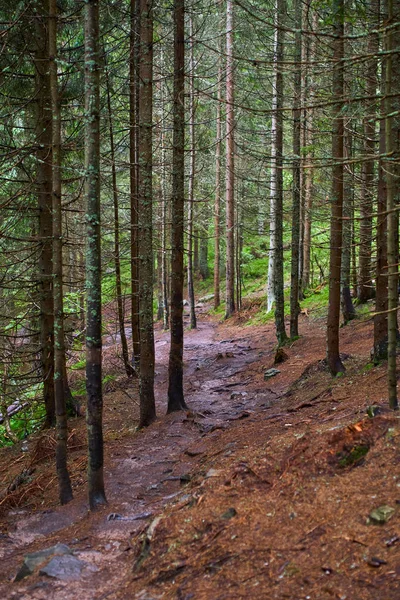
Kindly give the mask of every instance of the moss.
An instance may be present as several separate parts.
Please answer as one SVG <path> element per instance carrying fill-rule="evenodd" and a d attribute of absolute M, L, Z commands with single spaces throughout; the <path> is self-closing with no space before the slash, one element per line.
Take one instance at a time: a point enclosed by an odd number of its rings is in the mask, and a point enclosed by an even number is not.
<path fill-rule="evenodd" d="M 368 444 L 360 444 L 355 446 L 354 446 L 349 450 L 343 450 L 337 454 L 338 461 L 338 465 L 340 468 L 344 468 L 358 464 L 366 455 L 370 449 Z"/>

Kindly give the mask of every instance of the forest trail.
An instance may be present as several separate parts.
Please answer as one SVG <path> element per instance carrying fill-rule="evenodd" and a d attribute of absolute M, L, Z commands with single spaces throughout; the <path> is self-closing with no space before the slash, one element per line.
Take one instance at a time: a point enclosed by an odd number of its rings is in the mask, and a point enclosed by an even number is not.
<path fill-rule="evenodd" d="M 300 326 L 301 338 L 285 349 L 287 359 L 277 367 L 280 372 L 269 381 L 265 373 L 274 366 L 275 340 L 273 324 L 245 328 L 240 318 L 219 324 L 203 312 L 197 330 L 185 332 L 185 393 L 190 410 L 165 416 L 169 333 L 156 330 L 156 390 L 158 419 L 149 429 L 133 434 L 132 412 L 136 412 L 137 384 L 123 380 L 105 395 L 106 485 L 108 505 L 94 514 L 88 513 L 85 474 L 85 448 L 70 456 L 76 498 L 66 507 L 56 507 L 56 489 L 51 456 L 47 468 L 47 488 L 40 509 L 17 508 L 5 514 L 0 538 L 1 566 L 0 597 L 22 600 L 101 600 L 105 599 L 126 600 L 307 599 L 396 600 L 400 595 L 400 549 L 397 507 L 400 481 L 397 477 L 400 431 L 398 417 L 385 410 L 381 390 L 386 368 L 365 369 L 371 336 L 371 321 L 353 322 L 341 332 L 347 375 L 334 381 L 324 367 L 325 340 L 323 320 L 302 315 Z M 51 547 L 58 542 L 66 544 L 81 563 L 76 581 L 32 575 L 18 583 L 11 582 L 27 553 Z M 382 504 L 392 506 L 394 518 L 378 527 L 367 524 L 369 512 Z M 366 407 L 373 403 L 381 404 L 383 412 L 372 420 L 365 416 Z M 112 361 L 112 338 L 105 340 L 105 367 Z M 84 434 L 84 423 L 79 421 L 78 437 Z M 352 456 L 361 447 L 368 455 Z"/>
<path fill-rule="evenodd" d="M 70 505 L 31 513 L 25 509 L 11 511 L 7 521 L 17 521 L 16 527 L 0 540 L 2 559 L 1 569 L 3 581 L 14 577 L 24 554 L 61 542 L 70 545 L 76 556 L 92 565 L 79 581 L 66 583 L 50 580 L 32 584 L 32 576 L 18 586 L 3 584 L 0 588 L 1 597 L 36 598 L 79 598 L 83 600 L 102 597 L 106 592 L 118 589 L 132 568 L 129 550 L 130 540 L 156 517 L 168 502 L 175 502 L 185 497 L 185 485 L 210 442 L 236 420 L 248 417 L 276 400 L 277 395 L 261 387 L 249 393 L 247 389 L 253 378 L 252 369 L 265 354 L 273 351 L 274 340 L 253 339 L 241 330 L 219 329 L 216 322 L 202 314 L 199 319 L 198 329 L 185 332 L 185 396 L 190 411 L 165 416 L 167 391 L 169 332 L 157 331 L 156 336 L 156 397 L 158 421 L 146 430 L 106 446 L 106 467 L 105 471 L 108 506 L 95 515 L 88 514 L 86 500 L 81 494 Z M 105 338 L 105 350 L 114 344 L 115 338 Z"/>

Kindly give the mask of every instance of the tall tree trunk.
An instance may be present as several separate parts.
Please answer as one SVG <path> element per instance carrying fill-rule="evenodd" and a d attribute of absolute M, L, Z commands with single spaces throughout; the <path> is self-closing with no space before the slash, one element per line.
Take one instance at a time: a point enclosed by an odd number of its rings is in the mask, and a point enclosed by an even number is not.
<path fill-rule="evenodd" d="M 377 55 L 379 47 L 378 33 L 372 31 L 369 35 L 367 52 L 371 56 L 366 71 L 366 88 L 365 93 L 368 99 L 366 103 L 366 115 L 364 119 L 364 149 L 366 157 L 371 157 L 364 161 L 362 167 L 362 193 L 360 205 L 361 220 L 360 225 L 359 268 L 358 302 L 364 303 L 373 297 L 371 261 L 372 233 L 372 216 L 374 180 L 375 131 L 376 119 L 376 103 L 375 98 L 377 87 Z M 369 21 L 372 27 L 377 26 L 378 6 L 378 0 L 370 0 L 369 7 Z"/>
<path fill-rule="evenodd" d="M 136 373 L 129 359 L 128 345 L 125 328 L 125 319 L 122 288 L 119 231 L 120 231 L 119 218 L 119 203 L 118 198 L 117 175 L 115 161 L 114 133 L 112 115 L 109 73 L 108 67 L 106 65 L 106 81 L 107 103 L 109 126 L 110 147 L 112 176 L 113 201 L 114 219 L 114 260 L 115 270 L 116 292 L 117 308 L 119 328 L 121 343 L 122 355 L 125 371 L 128 377 L 131 377 Z"/>
<path fill-rule="evenodd" d="M 174 0 L 174 76 L 173 99 L 173 146 L 172 169 L 172 245 L 171 268 L 171 340 L 169 360 L 168 413 L 188 408 L 184 399 L 183 386 L 183 344 L 184 340 L 183 323 L 183 281 L 184 221 L 184 144 L 185 140 L 184 87 L 185 72 L 184 35 L 184 25 L 185 5 L 184 0 Z"/>
<path fill-rule="evenodd" d="M 299 334 L 298 327 L 298 316 L 300 312 L 299 299 L 299 266 L 300 244 L 300 216 L 301 194 L 300 162 L 301 128 L 301 109 L 300 105 L 301 95 L 301 68 L 302 46 L 302 9 L 301 0 L 296 0 L 295 5 L 295 25 L 296 29 L 295 40 L 295 55 L 294 59 L 296 64 L 294 78 L 293 124 L 293 183 L 292 228 L 291 255 L 291 281 L 290 304 L 290 336 L 292 339 L 297 338 Z"/>
<path fill-rule="evenodd" d="M 67 464 L 67 444 L 68 434 L 66 405 L 64 381 L 65 359 L 65 345 L 63 299 L 62 224 L 62 196 L 61 173 L 61 115 L 57 76 L 57 0 L 49 0 L 49 20 L 48 24 L 50 68 L 50 88 L 53 117 L 52 128 L 53 166 L 52 174 L 53 192 L 52 196 L 53 218 L 53 274 L 54 316 L 54 352 L 55 360 L 54 383 L 57 438 L 56 447 L 56 466 L 58 478 L 60 503 L 67 504 L 73 497 L 71 484 Z"/>
<path fill-rule="evenodd" d="M 335 36 L 334 41 L 333 97 L 336 103 L 334 109 L 332 139 L 332 154 L 334 165 L 332 171 L 330 246 L 329 302 L 327 328 L 327 360 L 330 371 L 334 376 L 345 370 L 340 357 L 339 348 L 340 296 L 340 285 L 342 242 L 343 190 L 344 127 L 342 110 L 344 98 L 344 66 L 343 62 L 344 54 L 344 42 L 343 38 L 344 32 L 344 4 L 343 0 L 334 0 L 333 8 L 334 32 Z"/>
<path fill-rule="evenodd" d="M 234 84 L 233 61 L 233 0 L 227 0 L 226 7 L 227 14 L 226 27 L 226 304 L 225 317 L 228 318 L 235 312 L 235 293 L 234 289 L 235 277 L 235 263 L 234 240 L 235 227 L 234 218 L 234 184 L 235 180 L 234 163 L 235 144 L 234 137 Z"/>
<path fill-rule="evenodd" d="M 87 245 L 86 250 L 86 288 L 87 306 L 86 329 L 86 378 L 87 400 L 88 462 L 89 505 L 92 510 L 106 503 L 104 487 L 102 414 L 103 410 L 102 387 L 102 331 L 101 286 L 100 207 L 100 121 L 99 99 L 100 95 L 99 82 L 100 59 L 99 54 L 99 0 L 87 0 L 85 7 L 85 114 L 86 118 L 85 139 L 85 180 Z"/>
<path fill-rule="evenodd" d="M 351 260 L 351 250 L 353 222 L 354 186 L 354 172 L 352 164 L 348 164 L 345 169 L 344 174 L 343 211 L 343 235 L 341 273 L 341 297 L 342 311 L 344 324 L 355 318 L 356 314 L 351 295 L 350 282 Z M 352 157 L 352 136 L 350 132 L 345 136 L 344 151 L 346 160 L 349 161 Z"/>
<path fill-rule="evenodd" d="M 222 55 L 220 54 L 218 60 L 218 90 L 216 122 L 216 147 L 215 170 L 215 190 L 214 213 L 214 308 L 217 309 L 221 303 L 220 294 L 220 264 L 221 258 L 220 254 L 221 220 L 221 158 L 222 136 Z M 221 1 L 219 6 L 221 7 Z"/>
<path fill-rule="evenodd" d="M 138 239 L 139 235 L 138 228 L 138 182 L 139 160 L 138 156 L 139 136 L 138 116 L 139 110 L 139 59 L 140 37 L 139 26 L 140 0 L 131 0 L 130 9 L 130 50 L 129 73 L 129 102 L 130 136 L 130 197 L 131 231 L 130 259 L 131 265 L 131 316 L 132 338 L 132 361 L 135 368 L 139 367 L 140 355 L 139 292 L 139 246 Z"/>
<path fill-rule="evenodd" d="M 283 114 L 282 110 L 283 106 L 283 75 L 282 68 L 284 49 L 284 30 L 283 26 L 286 12 L 286 0 L 277 0 L 277 49 L 276 98 L 276 152 L 275 156 L 276 176 L 275 223 L 275 263 L 274 284 L 275 306 L 275 322 L 276 334 L 279 346 L 283 345 L 287 340 L 287 336 L 285 326 L 284 303 L 283 232 Z"/>
<path fill-rule="evenodd" d="M 190 328 L 194 330 L 197 326 L 195 306 L 194 280 L 193 273 L 193 217 L 194 195 L 195 169 L 195 110 L 194 87 L 194 68 L 195 70 L 193 43 L 194 45 L 193 34 L 193 18 L 191 15 L 190 20 L 190 41 L 189 80 L 189 128 L 190 150 L 189 180 L 188 199 L 188 246 L 187 269 L 188 293 L 188 297 L 190 312 Z"/>
<path fill-rule="evenodd" d="M 54 321 L 52 275 L 53 271 L 52 260 L 52 238 L 53 234 L 52 213 L 52 111 L 50 90 L 48 41 L 47 26 L 48 4 L 45 0 L 34 0 L 35 21 L 34 38 L 35 43 L 34 58 L 36 78 L 35 87 L 36 109 L 36 180 L 38 199 L 40 252 L 38 263 L 38 281 L 40 316 L 40 358 L 43 386 L 43 395 L 46 414 L 45 426 L 49 427 L 54 425 L 56 420 L 54 390 Z"/>
<path fill-rule="evenodd" d="M 398 223 L 398 216 L 395 208 L 399 195 L 397 191 L 399 170 L 397 162 L 399 157 L 399 112 L 398 79 L 400 75 L 400 59 L 397 53 L 392 55 L 394 44 L 393 39 L 399 32 L 400 0 L 387 0 L 388 15 L 387 28 L 385 38 L 385 49 L 387 54 L 385 61 L 385 73 L 386 77 L 385 92 L 386 101 L 385 106 L 385 121 L 386 159 L 385 164 L 387 187 L 387 202 L 386 206 L 388 223 L 387 240 L 388 284 L 388 386 L 389 405 L 393 410 L 398 409 L 396 363 L 397 329 L 398 281 Z M 393 23 L 398 24 L 393 32 Z"/>
<path fill-rule="evenodd" d="M 303 291 L 311 285 L 310 275 L 311 259 L 311 240 L 312 218 L 313 192 L 313 169 L 312 165 L 313 155 L 313 151 L 310 149 L 313 145 L 313 123 L 314 111 L 311 106 L 310 108 L 305 109 L 305 144 L 307 151 L 305 160 L 306 166 L 303 173 L 304 191 L 304 211 L 303 216 L 304 224 L 303 247 L 302 289 Z M 306 58 L 312 64 L 306 65 L 306 87 L 304 95 L 310 105 L 312 105 L 315 97 L 315 90 L 314 73 L 312 63 L 315 58 L 315 35 L 312 35 L 310 40 L 308 40 L 308 53 Z M 318 22 L 318 16 L 316 11 L 312 11 L 312 29 L 316 33 Z"/>
<path fill-rule="evenodd" d="M 153 159 L 152 152 L 153 86 L 153 4 L 152 0 L 140 0 L 140 30 L 139 89 L 139 147 L 138 160 L 139 164 L 138 209 L 139 251 L 139 280 L 140 346 L 139 392 L 140 400 L 140 409 L 139 428 L 147 426 L 155 420 L 156 416 L 154 389 L 155 352 L 154 343 L 153 314 L 153 286 L 152 193 Z"/>
<path fill-rule="evenodd" d="M 272 95 L 271 120 L 271 143 L 270 150 L 271 158 L 270 181 L 270 201 L 269 244 L 268 272 L 267 283 L 267 313 L 272 310 L 275 300 L 275 286 L 276 252 L 276 205 L 277 183 L 277 119 L 278 115 L 277 106 L 277 89 L 278 65 L 278 17 L 277 13 L 278 7 L 278 0 L 276 0 L 275 24 L 273 48 L 273 72 Z"/>

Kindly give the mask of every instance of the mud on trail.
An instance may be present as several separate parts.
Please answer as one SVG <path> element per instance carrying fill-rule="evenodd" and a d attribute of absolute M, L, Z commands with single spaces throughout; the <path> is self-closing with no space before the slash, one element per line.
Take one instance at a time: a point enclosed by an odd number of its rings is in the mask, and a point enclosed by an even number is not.
<path fill-rule="evenodd" d="M 371 336 L 371 324 L 354 322 L 342 331 L 342 346 L 346 355 L 347 377 L 332 381 L 323 364 L 325 344 L 323 325 L 304 316 L 301 323 L 301 338 L 286 350 L 286 361 L 274 366 L 275 340 L 273 326 L 249 327 L 221 324 L 201 314 L 198 330 L 185 332 L 185 392 L 190 411 L 165 416 L 169 333 L 156 331 L 156 397 L 159 420 L 143 432 L 133 433 L 138 410 L 136 384 L 120 378 L 105 395 L 106 482 L 108 506 L 92 515 L 86 509 L 84 423 L 76 422 L 70 459 L 75 498 L 68 507 L 56 507 L 56 483 L 49 456 L 36 464 L 24 499 L 18 498 L 18 506 L 2 512 L 0 597 L 31 599 L 194 599 L 279 598 L 324 600 L 329 598 L 387 600 L 400 598 L 400 472 L 400 431 L 398 418 L 384 409 L 372 420 L 365 413 L 368 404 L 383 404 L 385 368 L 365 369 Z M 66 544 L 85 565 L 77 580 L 65 581 L 35 574 L 17 583 L 11 582 L 27 553 L 51 546 L 58 542 Z M 2 451 L 2 489 L 22 467 L 20 450 Z M 394 507 L 390 520 L 379 525 L 367 520 L 370 512 L 381 505 Z M 105 342 L 105 369 L 115 362 L 113 339 Z M 265 372 L 275 366 L 281 373 L 265 381 Z M 32 440 L 29 455 L 34 455 L 42 438 Z"/>

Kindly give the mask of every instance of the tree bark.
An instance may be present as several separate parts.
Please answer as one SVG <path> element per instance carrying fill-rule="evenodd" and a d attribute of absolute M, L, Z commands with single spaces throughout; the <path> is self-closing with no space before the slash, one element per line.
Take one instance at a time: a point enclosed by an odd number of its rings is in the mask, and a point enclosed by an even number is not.
<path fill-rule="evenodd" d="M 173 101 L 173 132 L 172 185 L 172 246 L 171 269 L 171 340 L 169 360 L 168 413 L 188 408 L 184 400 L 183 385 L 183 344 L 184 340 L 183 325 L 183 281 L 184 219 L 184 144 L 185 140 L 184 89 L 185 70 L 184 37 L 184 25 L 185 5 L 184 0 L 174 0 L 174 78 Z"/>
<path fill-rule="evenodd" d="M 40 358 L 43 386 L 43 396 L 46 413 L 45 426 L 50 427 L 54 425 L 56 420 L 54 389 L 54 323 L 52 278 L 53 274 L 52 255 L 52 238 L 53 234 L 52 211 L 52 111 L 50 91 L 48 37 L 47 26 L 48 4 L 45 0 L 35 0 L 33 7 L 35 12 L 34 47 L 36 116 L 36 128 L 35 132 L 37 145 L 36 158 L 36 180 L 39 215 L 39 237 L 40 251 L 38 263 L 38 284 L 40 315 L 39 319 L 40 329 Z"/>
<path fill-rule="evenodd" d="M 152 153 L 153 83 L 153 4 L 152 0 L 140 0 L 140 30 L 139 91 L 139 158 L 138 215 L 139 247 L 139 294 L 140 354 L 139 385 L 140 409 L 139 428 L 150 425 L 156 418 L 154 391 L 154 379 L 155 357 L 153 321 L 153 247 L 152 234 L 153 230 L 152 215 L 152 195 L 153 157 Z"/>
<path fill-rule="evenodd" d="M 301 93 L 301 73 L 302 39 L 301 31 L 302 25 L 302 9 L 301 0 L 296 0 L 295 5 L 295 25 L 296 29 L 295 40 L 295 55 L 294 59 L 296 64 L 294 78 L 293 125 L 293 185 L 292 196 L 293 200 L 292 209 L 292 230 L 291 253 L 291 281 L 290 304 L 290 336 L 293 340 L 299 336 L 298 324 L 298 316 L 300 312 L 299 299 L 299 267 L 300 245 L 300 216 L 301 194 L 301 176 L 300 160 L 301 142 L 301 109 L 300 105 Z"/>
<path fill-rule="evenodd" d="M 377 55 L 379 48 L 378 32 L 370 32 L 368 40 L 367 53 L 371 56 L 366 71 L 366 83 L 365 94 L 370 99 L 366 101 L 366 115 L 364 119 L 364 148 L 365 156 L 371 158 L 364 161 L 362 167 L 362 191 L 360 205 L 360 212 L 361 216 L 360 227 L 359 263 L 358 303 L 363 303 L 372 298 L 374 292 L 372 282 L 371 254 L 372 242 L 372 217 L 374 178 L 375 131 L 376 117 L 376 103 L 375 98 L 377 87 Z M 369 20 L 372 28 L 377 27 L 378 5 L 378 0 L 370 0 L 369 9 L 370 9 Z"/>
<path fill-rule="evenodd" d="M 275 157 L 276 179 L 275 218 L 275 263 L 274 284 L 275 306 L 275 324 L 278 346 L 285 344 L 287 340 L 287 336 L 285 326 L 284 303 L 283 232 L 283 114 L 282 110 L 283 106 L 283 76 L 282 67 L 284 52 L 284 30 L 283 26 L 286 12 L 286 0 L 277 0 L 277 42 L 276 65 L 277 69 L 276 76 L 276 144 L 275 148 L 276 152 Z"/>
<path fill-rule="evenodd" d="M 65 372 L 65 347 L 63 295 L 62 226 L 62 193 L 61 170 L 61 115 L 57 76 L 57 0 L 49 0 L 49 20 L 48 25 L 50 69 L 49 68 L 51 101 L 53 114 L 52 131 L 53 164 L 52 173 L 53 192 L 52 197 L 53 219 L 53 274 L 54 316 L 54 352 L 55 360 L 54 383 L 57 440 L 56 445 L 56 465 L 58 480 L 60 504 L 66 504 L 73 498 L 72 489 L 67 464 L 67 444 L 68 434 L 66 404 L 64 380 Z"/>
<path fill-rule="evenodd" d="M 136 374 L 134 369 L 129 359 L 128 345 L 125 328 L 125 319 L 122 288 L 121 273 L 120 245 L 119 205 L 115 157 L 114 132 L 112 114 L 109 73 L 107 65 L 106 67 L 106 83 L 107 103 L 109 126 L 110 149 L 111 157 L 112 180 L 113 198 L 114 224 L 114 261 L 115 271 L 116 291 L 117 309 L 122 355 L 125 371 L 129 378 Z"/>
<path fill-rule="evenodd" d="M 194 196 L 195 170 L 195 110 L 194 87 L 194 72 L 195 66 L 194 62 L 193 37 L 193 18 L 191 15 L 190 20 L 190 41 L 189 74 L 189 128 L 190 150 L 189 178 L 188 195 L 188 232 L 187 236 L 188 242 L 187 269 L 188 297 L 190 313 L 190 328 L 194 330 L 197 326 L 195 307 L 194 276 L 193 275 L 193 218 Z"/>
<path fill-rule="evenodd" d="M 225 318 L 229 318 L 235 311 L 235 262 L 234 239 L 235 228 L 234 215 L 234 185 L 235 181 L 234 162 L 235 158 L 234 123 L 234 84 L 233 61 L 233 0 L 227 0 L 226 7 L 227 14 L 226 27 L 226 301 Z"/>
<path fill-rule="evenodd" d="M 221 259 L 220 252 L 221 222 L 221 158 L 222 136 L 222 57 L 220 53 L 218 60 L 218 91 L 216 121 L 216 147 L 215 170 L 215 190 L 214 213 L 214 309 L 218 308 L 221 302 L 220 295 L 220 263 Z M 219 5 L 221 9 L 221 1 Z"/>
<path fill-rule="evenodd" d="M 399 32 L 400 0 L 387 0 L 388 15 L 387 28 L 385 36 L 385 49 L 387 53 L 385 61 L 385 73 L 386 77 L 385 90 L 385 127 L 386 157 L 385 164 L 387 188 L 387 201 L 386 206 L 388 223 L 387 240 L 388 285 L 388 395 L 390 408 L 394 410 L 398 409 L 396 361 L 397 337 L 398 274 L 398 217 L 395 208 L 399 195 L 397 191 L 399 170 L 397 162 L 399 157 L 399 114 L 398 78 L 400 74 L 400 59 L 398 54 L 391 55 L 394 47 L 393 39 Z M 397 26 L 393 32 L 393 23 L 397 23 Z"/>
<path fill-rule="evenodd" d="M 86 378 L 87 400 L 88 464 L 89 505 L 92 510 L 106 503 L 104 487 L 102 414 L 103 410 L 102 387 L 102 326 L 101 293 L 100 196 L 100 105 L 99 72 L 100 68 L 99 45 L 99 0 L 86 0 L 85 9 L 85 156 L 86 238 L 86 293 L 87 305 L 86 328 Z"/>
<path fill-rule="evenodd" d="M 333 8 L 334 30 L 334 43 L 333 98 L 337 103 L 334 109 L 332 139 L 332 156 L 334 164 L 332 171 L 331 209 L 329 298 L 327 329 L 327 362 L 333 376 L 345 370 L 340 357 L 339 348 L 340 293 L 340 285 L 342 242 L 343 192 L 344 127 L 342 110 L 344 98 L 344 66 L 343 62 L 344 54 L 344 42 L 343 38 L 344 32 L 343 19 L 344 4 L 343 0 L 334 0 Z"/>
<path fill-rule="evenodd" d="M 138 227 L 138 182 L 139 160 L 138 156 L 139 146 L 139 128 L 138 124 L 139 108 L 139 61 L 140 37 L 139 26 L 140 0 L 131 0 L 130 9 L 130 50 L 129 73 L 129 116 L 130 122 L 129 126 L 130 152 L 130 197 L 131 231 L 130 259 L 131 265 L 131 316 L 132 338 L 132 362 L 135 369 L 139 366 L 140 358 L 139 292 L 139 258 Z"/>

